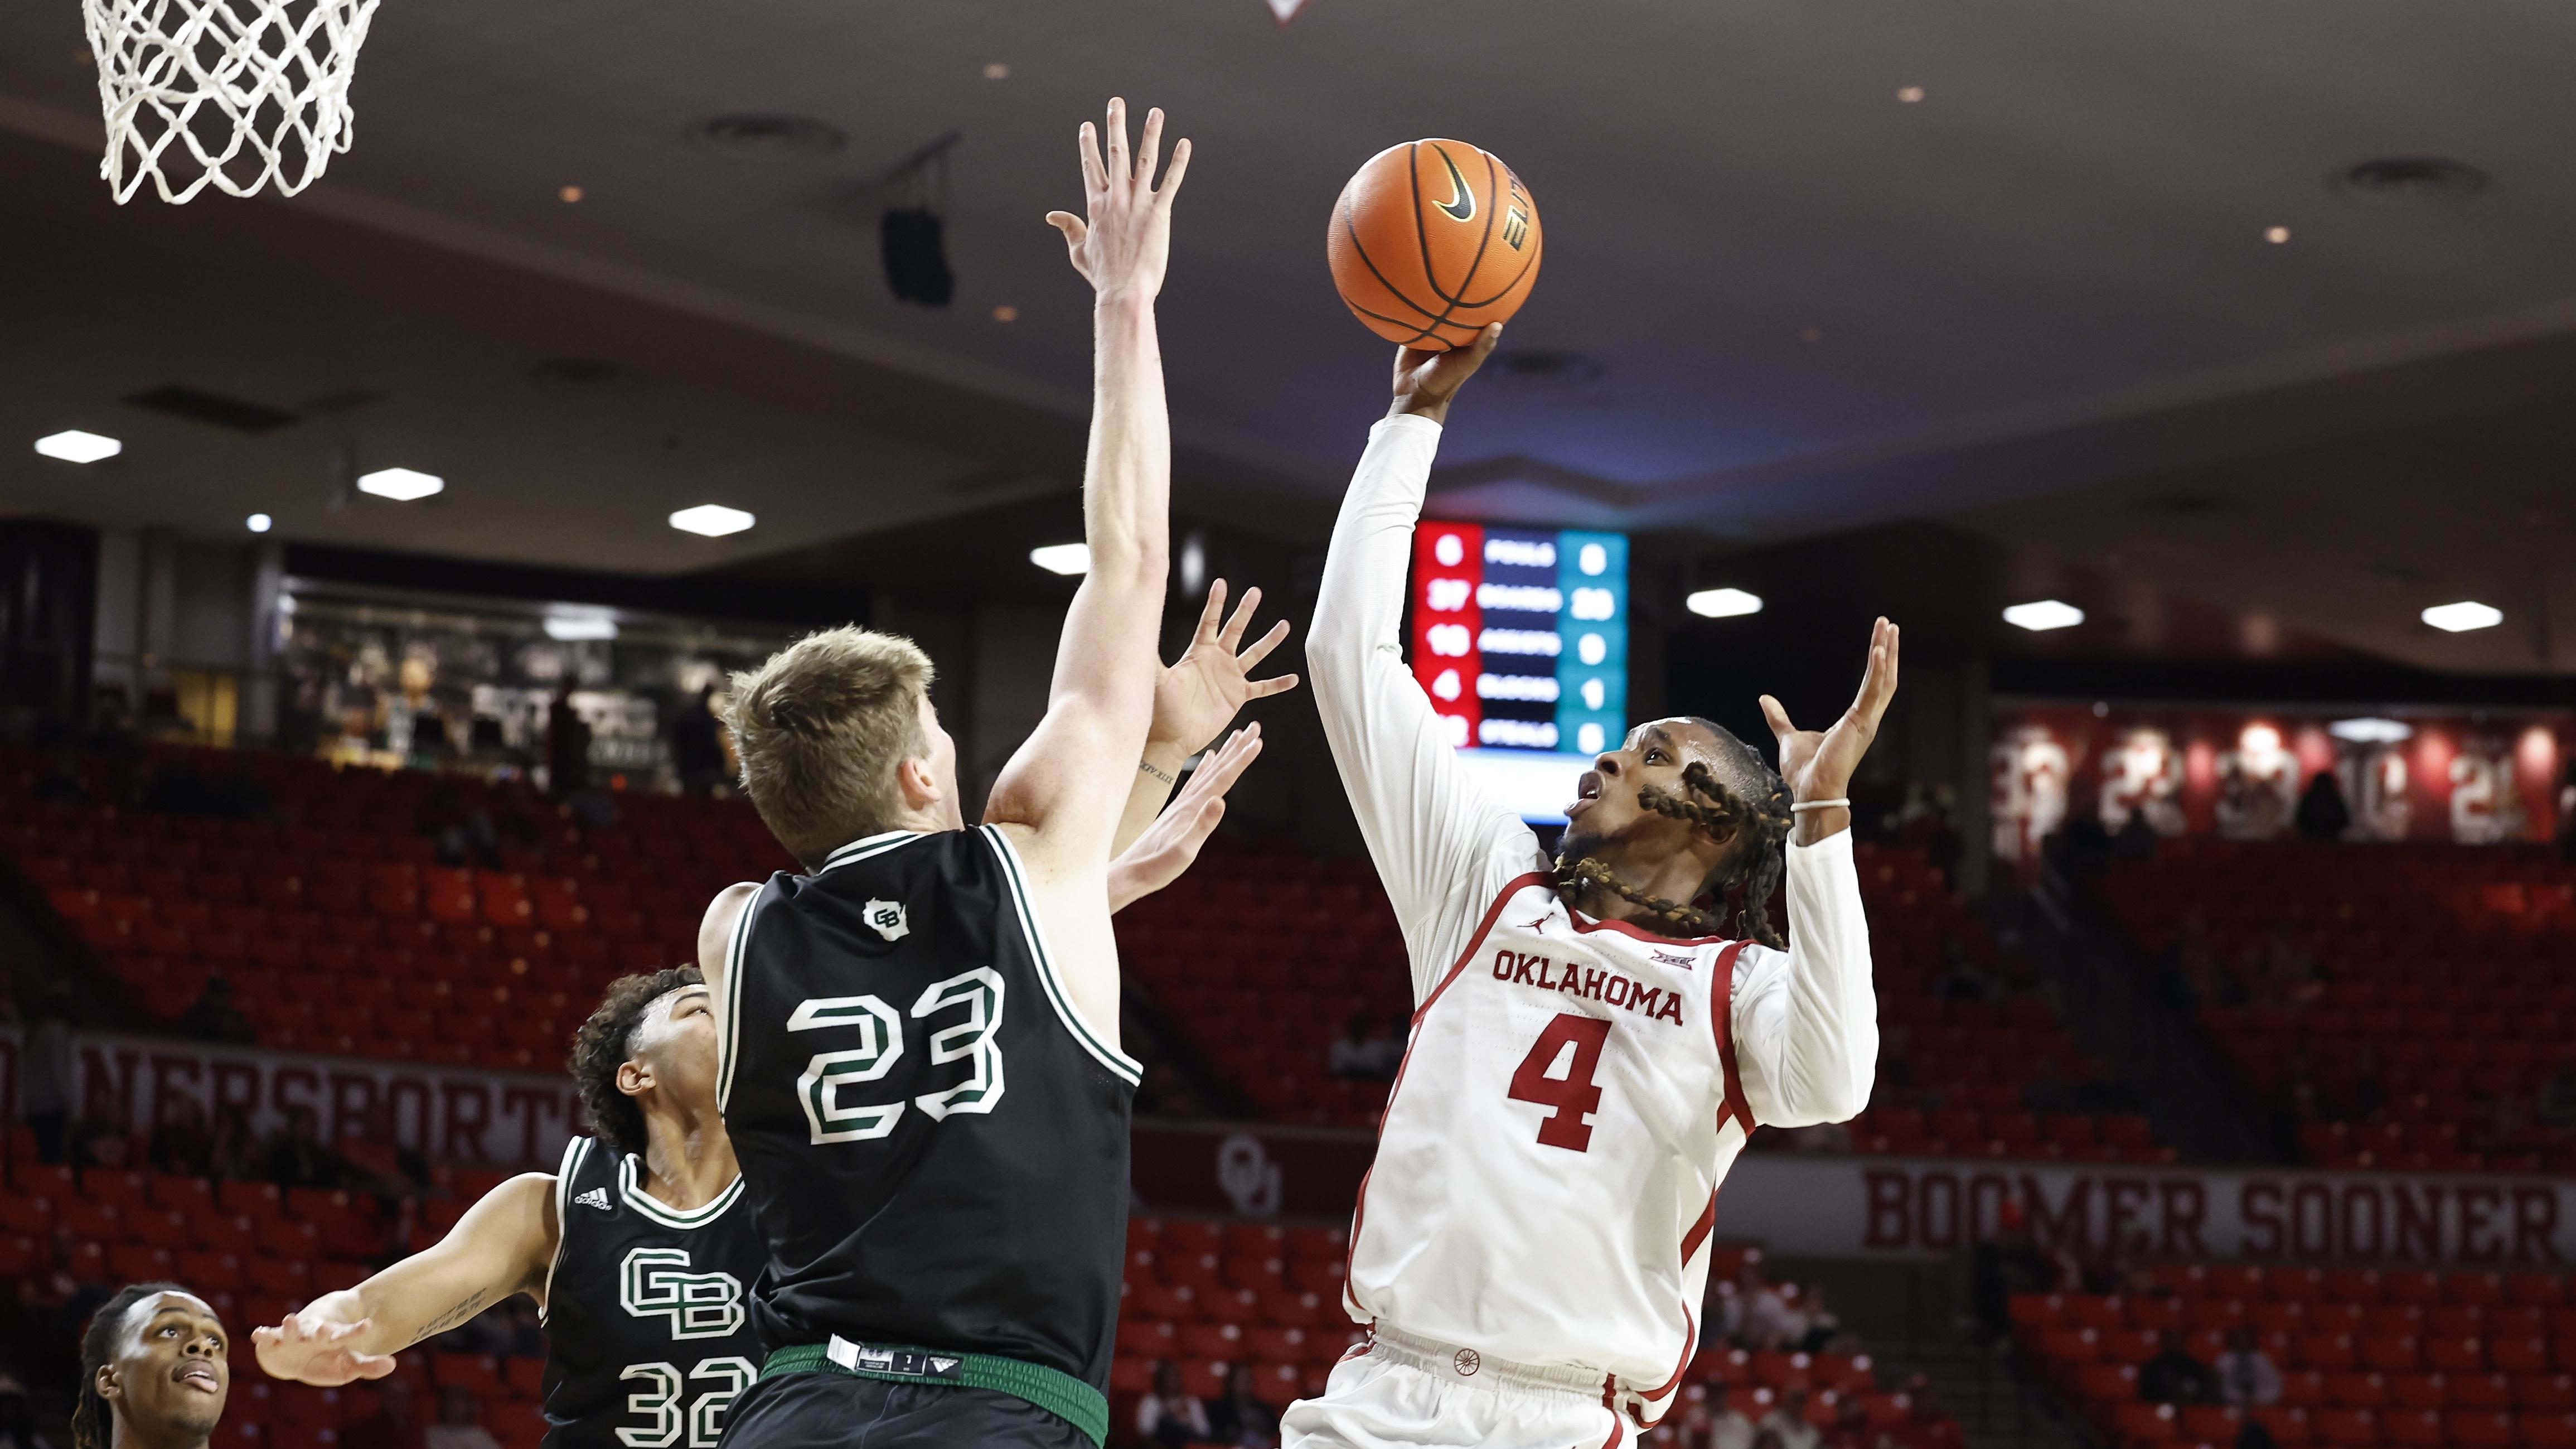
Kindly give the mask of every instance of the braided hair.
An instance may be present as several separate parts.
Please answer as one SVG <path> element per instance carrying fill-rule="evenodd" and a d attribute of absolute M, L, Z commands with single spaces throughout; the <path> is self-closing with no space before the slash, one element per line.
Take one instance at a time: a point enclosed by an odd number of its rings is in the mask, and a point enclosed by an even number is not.
<path fill-rule="evenodd" d="M 1790 792 L 1784 781 L 1751 747 L 1714 722 L 1693 717 L 1732 758 L 1736 774 L 1748 787 L 1743 793 L 1729 787 L 1705 761 L 1690 761 L 1681 774 L 1686 794 L 1677 795 L 1651 786 L 1639 788 L 1638 803 L 1645 808 L 1692 825 L 1715 836 L 1732 827 L 1739 837 L 1737 848 L 1703 886 L 1700 895 L 1712 897 L 1716 911 L 1655 896 L 1622 880 L 1599 859 L 1559 860 L 1556 867 L 1556 893 L 1571 907 L 1588 889 L 1599 888 L 1636 906 L 1669 936 L 1690 937 L 1730 935 L 1785 950 L 1785 939 L 1770 919 L 1768 904 L 1785 872 L 1784 842 L 1792 821 Z M 1738 892 L 1731 933 L 1724 905 L 1730 887 Z"/>
<path fill-rule="evenodd" d="M 109 1449 L 113 1441 L 113 1410 L 97 1387 L 98 1371 L 116 1351 L 117 1338 L 125 1320 L 136 1304 L 165 1292 L 190 1292 L 177 1282 L 151 1281 L 132 1284 L 120 1290 L 94 1312 L 83 1333 L 80 1346 L 80 1377 L 70 1423 L 72 1449 Z"/>

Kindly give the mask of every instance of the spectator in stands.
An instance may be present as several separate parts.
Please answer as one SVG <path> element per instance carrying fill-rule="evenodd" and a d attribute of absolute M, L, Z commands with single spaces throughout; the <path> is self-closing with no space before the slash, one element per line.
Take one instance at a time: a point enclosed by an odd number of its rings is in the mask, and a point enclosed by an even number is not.
<path fill-rule="evenodd" d="M 2545 1082 L 2538 1093 L 2536 1108 L 2538 1119 L 2546 1126 L 2563 1129 L 2576 1125 L 2576 1062 L 2561 1065 Z"/>
<path fill-rule="evenodd" d="M 1207 1405 L 1210 1439 L 1215 1443 L 1247 1449 L 1273 1449 L 1280 1441 L 1280 1409 L 1259 1399 L 1250 1366 L 1237 1362 L 1229 1373 L 1227 1394 Z"/>
<path fill-rule="evenodd" d="M 1192 1442 L 1208 1440 L 1211 1428 L 1205 1404 L 1185 1390 L 1177 1366 L 1167 1359 L 1156 1365 L 1153 1391 L 1140 1398 L 1136 1418 L 1137 1434 L 1142 1440 L 1165 1449 L 1181 1449 Z"/>
<path fill-rule="evenodd" d="M 30 1409 L 26 1387 L 13 1375 L 0 1370 L 0 1449 L 54 1449 L 51 1441 L 36 1429 Z"/>
<path fill-rule="evenodd" d="M 21 1117 L 34 1135 L 39 1159 L 50 1166 L 66 1162 L 69 1124 L 79 1091 L 77 1057 L 67 1017 L 70 1001 L 69 987 L 57 982 L 46 989 L 35 1008 L 33 1025 L 26 1032 L 19 1055 L 17 1093 Z"/>
<path fill-rule="evenodd" d="M 1858 1394 L 1845 1394 L 1836 1405 L 1834 1425 L 1823 1435 L 1827 1449 L 1870 1449 L 1872 1438 L 1866 1407 Z"/>
<path fill-rule="evenodd" d="M 1334 1076 L 1382 1081 L 1392 1076 L 1393 1069 L 1388 1060 L 1388 1037 L 1373 1033 L 1371 1019 L 1366 1011 L 1354 1011 L 1346 1022 L 1345 1034 L 1332 1044 L 1328 1057 L 1328 1069 Z"/>
<path fill-rule="evenodd" d="M 226 975 L 218 972 L 210 975 L 198 998 L 179 1017 L 176 1024 L 183 1033 L 205 1040 L 239 1044 L 256 1043 L 258 1036 L 257 1029 L 240 1008 L 235 987 Z"/>
<path fill-rule="evenodd" d="M 441 1392 L 438 1421 L 423 1432 L 423 1449 L 501 1449 L 496 1440 L 480 1421 L 480 1405 L 471 1391 L 459 1386 L 449 1386 Z"/>
<path fill-rule="evenodd" d="M 251 1180 L 261 1177 L 265 1164 L 265 1155 L 245 1105 L 233 1101 L 219 1106 L 214 1117 L 210 1155 L 210 1175 L 219 1180 Z"/>
<path fill-rule="evenodd" d="M 589 787 L 589 756 L 592 734 L 591 729 L 569 702 L 568 695 L 559 693 L 548 707 L 546 745 L 549 790 L 559 797 L 585 793 Z"/>
<path fill-rule="evenodd" d="M 70 1133 L 69 1159 L 75 1168 L 121 1170 L 133 1166 L 133 1143 L 120 1124 L 97 1118 L 87 1118 L 75 1123 Z"/>
<path fill-rule="evenodd" d="M 2161 1351 L 2140 1367 L 2138 1378 L 2140 1400 L 2144 1402 L 2181 1405 L 2203 1405 L 2217 1402 L 2218 1382 L 2210 1367 L 2190 1354 L 2181 1331 L 2169 1328 L 2160 1335 Z"/>
<path fill-rule="evenodd" d="M 193 1096 L 176 1093 L 151 1137 L 148 1157 L 153 1170 L 170 1175 L 188 1177 L 210 1177 L 212 1170 L 212 1141 L 203 1105 Z"/>
<path fill-rule="evenodd" d="M 2340 840 L 2351 823 L 2350 811 L 2337 776 L 2333 770 L 2320 770 L 2299 798 L 2294 817 L 2295 828 L 2303 838 L 2319 841 Z"/>
<path fill-rule="evenodd" d="M 1824 1284 L 1818 1282 L 1807 1285 L 1802 1295 L 1801 1307 L 1808 1323 L 1807 1332 L 1794 1346 L 1799 1351 L 1810 1353 L 1839 1353 L 1855 1351 L 1855 1336 L 1843 1326 L 1838 1317 L 1827 1305 Z"/>
<path fill-rule="evenodd" d="M 80 1241 L 70 1225 L 57 1223 L 50 1236 L 50 1261 L 46 1266 L 19 1279 L 17 1293 L 21 1314 L 31 1323 L 43 1326 L 37 1338 L 54 1344 L 75 1341 L 95 1310 L 112 1296 L 113 1288 L 95 1275 L 103 1260 L 83 1258 Z"/>
<path fill-rule="evenodd" d="M 2252 1328 L 2240 1326 L 2229 1331 L 2226 1339 L 2227 1347 L 2213 1365 L 2222 1402 L 2240 1409 L 2277 1404 L 2284 1390 L 2280 1371 L 2262 1351 Z"/>
<path fill-rule="evenodd" d="M 1739 1284 L 1739 1292 L 1744 1298 L 1743 1317 L 1737 1340 L 1744 1346 L 1757 1351 L 1782 1349 L 1804 1337 L 1808 1327 L 1806 1316 L 1797 1306 L 1795 1284 L 1774 1285 L 1758 1280 L 1750 1293 Z"/>
<path fill-rule="evenodd" d="M 682 703 L 668 733 L 669 745 L 683 795 L 704 798 L 724 778 L 726 761 L 715 711 L 715 685 L 710 681 L 689 701 Z"/>
<path fill-rule="evenodd" d="M 379 1381 L 379 1410 L 374 1416 L 345 1422 L 339 1433 L 339 1449 L 425 1449 L 423 1428 L 416 1420 L 413 1384 L 404 1374 L 398 1372 Z"/>
<path fill-rule="evenodd" d="M 345 1166 L 320 1138 L 316 1114 L 310 1106 L 291 1107 L 286 1124 L 271 1142 L 267 1155 L 267 1178 L 283 1189 L 339 1187 Z"/>
<path fill-rule="evenodd" d="M 1811 1394 L 1806 1387 L 1793 1383 L 1784 1390 L 1777 1406 L 1760 1421 L 1757 1448 L 1765 1437 L 1775 1439 L 1780 1449 L 1820 1449 L 1823 1432 L 1806 1417 Z"/>
<path fill-rule="evenodd" d="M 1732 1407 L 1730 1386 L 1722 1380 L 1710 1384 L 1707 1401 L 1708 1429 L 1704 1449 L 1753 1449 L 1757 1433 L 1755 1424 L 1741 1412 Z"/>

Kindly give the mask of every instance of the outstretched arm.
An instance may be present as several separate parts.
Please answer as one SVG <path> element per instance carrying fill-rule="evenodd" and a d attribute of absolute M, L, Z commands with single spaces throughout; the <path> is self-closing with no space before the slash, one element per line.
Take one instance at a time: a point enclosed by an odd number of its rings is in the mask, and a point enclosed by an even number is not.
<path fill-rule="evenodd" d="M 1110 101 L 1105 157 L 1095 127 L 1085 122 L 1079 139 L 1088 217 L 1052 212 L 1047 219 L 1066 237 L 1074 267 L 1095 287 L 1095 398 L 1083 496 L 1089 568 L 1064 621 L 1046 717 L 996 780 L 986 820 L 1024 828 L 1015 840 L 1041 880 L 1102 876 L 1147 733 L 1160 663 L 1156 651 L 1168 562 L 1169 431 L 1153 307 L 1165 271 L 1171 206 L 1187 168 L 1188 141 L 1178 143 L 1159 192 L 1152 186 L 1164 124 L 1160 110 L 1148 112 L 1137 157 L 1129 158 L 1125 103 Z"/>
<path fill-rule="evenodd" d="M 531 1172 L 509 1180 L 477 1202 L 439 1244 L 377 1273 L 354 1288 L 323 1295 L 276 1326 L 255 1328 L 252 1336 L 261 1369 L 271 1377 L 327 1386 L 383 1377 L 395 1370 L 394 1355 L 427 1337 L 456 1327 L 491 1305 L 521 1291 L 541 1297 L 559 1233 L 553 1200 L 555 1177 Z"/>
<path fill-rule="evenodd" d="M 1787 850 L 1786 879 L 1789 951 L 1765 953 L 1744 971 L 1734 1017 L 1748 1103 L 1761 1123 L 1786 1127 L 1848 1120 L 1867 1107 L 1879 1044 L 1868 929 L 1852 854 L 1847 806 L 1798 810 Z M 1779 701 L 1765 694 L 1759 701 L 1778 745 L 1781 773 L 1799 804 L 1842 799 L 1897 687 L 1899 629 L 1882 617 L 1874 626 L 1866 673 L 1854 702 L 1826 732 L 1796 730 Z"/>
<path fill-rule="evenodd" d="M 1417 1000 L 1451 963 L 1501 883 L 1539 863 L 1536 841 L 1522 821 L 1484 796 L 1455 754 L 1442 722 L 1403 660 L 1400 633 L 1413 532 L 1451 399 L 1500 340 L 1498 324 L 1467 348 L 1445 353 L 1399 352 L 1394 407 L 1374 428 L 1334 528 L 1307 648 L 1316 700 L 1332 752 L 1375 865 L 1406 933 Z"/>

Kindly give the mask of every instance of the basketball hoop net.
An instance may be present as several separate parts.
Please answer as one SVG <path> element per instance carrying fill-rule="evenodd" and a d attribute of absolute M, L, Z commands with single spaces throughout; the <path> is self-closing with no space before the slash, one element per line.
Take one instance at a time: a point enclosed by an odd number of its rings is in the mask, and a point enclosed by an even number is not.
<path fill-rule="evenodd" d="M 101 172 L 119 205 L 129 202 L 148 178 L 164 202 L 185 203 L 209 185 L 246 198 L 272 182 L 281 195 L 293 196 L 322 175 L 332 153 L 349 150 L 354 120 L 348 98 L 354 63 L 379 0 L 83 0 L 89 38 L 96 58 L 107 139 Z"/>

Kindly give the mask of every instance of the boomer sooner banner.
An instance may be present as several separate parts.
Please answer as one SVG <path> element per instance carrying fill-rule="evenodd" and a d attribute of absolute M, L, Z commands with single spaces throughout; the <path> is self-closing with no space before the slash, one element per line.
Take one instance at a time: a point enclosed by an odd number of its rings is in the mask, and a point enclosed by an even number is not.
<path fill-rule="evenodd" d="M 75 1038 L 82 1115 L 146 1134 L 162 1123 L 181 1097 L 192 1098 L 211 1115 L 219 1106 L 240 1105 L 263 1134 L 278 1128 L 296 1107 L 312 1108 L 325 1142 L 356 1134 L 420 1151 L 432 1161 L 515 1167 L 549 1167 L 558 1162 L 570 1134 L 585 1129 L 570 1080 L 560 1075 L 518 1074 L 370 1059 L 299 1055 L 154 1038 L 82 1034 Z M 16 1118 L 18 1037 L 0 1036 L 0 1117 Z"/>

